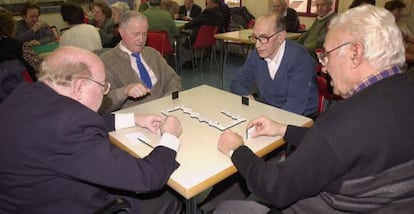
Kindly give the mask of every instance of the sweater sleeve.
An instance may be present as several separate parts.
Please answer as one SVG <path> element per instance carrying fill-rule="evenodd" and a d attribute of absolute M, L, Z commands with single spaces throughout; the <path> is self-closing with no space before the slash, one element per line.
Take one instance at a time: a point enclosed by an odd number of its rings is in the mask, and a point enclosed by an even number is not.
<path fill-rule="evenodd" d="M 248 57 L 244 64 L 240 69 L 237 74 L 235 79 L 232 81 L 231 86 L 231 92 L 242 96 L 247 95 L 251 95 L 252 93 L 251 89 L 254 83 L 256 82 L 254 74 L 255 70 L 255 64 L 254 62 L 257 57 L 255 51 L 252 51 L 248 56 Z"/>

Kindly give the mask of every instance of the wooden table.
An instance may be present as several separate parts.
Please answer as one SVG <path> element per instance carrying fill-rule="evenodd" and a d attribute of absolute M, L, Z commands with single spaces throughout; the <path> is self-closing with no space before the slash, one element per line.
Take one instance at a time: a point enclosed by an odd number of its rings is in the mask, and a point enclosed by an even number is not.
<path fill-rule="evenodd" d="M 196 205 L 195 196 L 235 173 L 236 169 L 229 158 L 221 153 L 217 149 L 218 138 L 222 131 L 210 126 L 206 123 L 202 123 L 186 114 L 181 111 L 176 111 L 170 114 L 174 114 L 182 122 L 183 132 L 180 137 L 181 145 L 176 158 L 181 165 L 171 176 L 168 182 L 169 186 L 176 191 L 186 199 L 186 207 L 187 213 L 196 213 L 197 208 Z M 159 114 L 163 111 L 174 106 L 184 105 L 206 118 L 223 123 L 229 123 L 232 119 L 219 112 L 225 110 L 246 119 L 246 121 L 230 128 L 245 137 L 245 129 L 248 121 L 263 115 L 265 115 L 280 122 L 300 126 L 309 126 L 313 123 L 311 119 L 295 114 L 255 101 L 250 101 L 250 105 L 243 105 L 241 102 L 241 97 L 206 85 L 202 85 L 179 93 L 179 98 L 174 100 L 169 96 L 122 110 L 118 112 L 128 112 L 151 113 Z M 161 137 L 151 133 L 145 129 L 137 127 L 133 127 L 112 132 L 109 135 L 112 142 L 135 156 L 142 157 L 148 155 L 152 148 L 144 144 L 131 143 L 125 135 L 139 132 L 143 134 L 149 139 L 152 146 L 156 146 Z M 281 146 L 285 142 L 279 137 L 260 137 L 253 139 L 245 140 L 247 146 L 253 150 L 258 156 L 262 156 L 272 151 Z"/>
<path fill-rule="evenodd" d="M 253 34 L 253 29 L 243 29 L 243 30 L 227 32 L 225 33 L 220 33 L 215 35 L 215 38 L 220 41 L 220 61 L 219 70 L 221 77 L 221 88 L 223 88 L 224 70 L 224 50 L 226 49 L 225 44 L 228 42 L 235 42 L 244 44 L 249 45 L 253 45 L 255 44 L 251 42 L 248 37 Z M 294 40 L 298 39 L 301 35 L 300 33 L 287 33 L 287 38 L 290 39 Z"/>

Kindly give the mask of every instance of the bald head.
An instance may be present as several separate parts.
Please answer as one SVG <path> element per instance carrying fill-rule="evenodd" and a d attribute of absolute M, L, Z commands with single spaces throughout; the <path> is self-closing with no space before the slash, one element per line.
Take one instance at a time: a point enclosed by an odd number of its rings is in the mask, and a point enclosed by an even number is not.
<path fill-rule="evenodd" d="M 40 69 L 39 80 L 47 84 L 58 93 L 76 100 L 91 109 L 97 111 L 101 103 L 103 96 L 103 87 L 105 84 L 105 79 L 104 64 L 98 56 L 87 50 L 74 47 L 65 46 L 57 49 L 52 53 L 42 62 Z"/>

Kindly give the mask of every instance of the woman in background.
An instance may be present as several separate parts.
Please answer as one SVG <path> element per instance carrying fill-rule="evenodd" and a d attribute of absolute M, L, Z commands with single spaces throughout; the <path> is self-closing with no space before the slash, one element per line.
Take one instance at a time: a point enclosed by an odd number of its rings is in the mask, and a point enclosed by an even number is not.
<path fill-rule="evenodd" d="M 121 37 L 118 31 L 120 21 L 123 13 L 124 13 L 129 10 L 130 10 L 130 8 L 127 3 L 122 2 L 118 1 L 111 5 L 111 10 L 112 14 L 111 18 L 113 23 L 114 23 L 113 34 L 113 38 L 112 42 L 111 47 L 115 47 L 121 40 Z"/>
<path fill-rule="evenodd" d="M 102 45 L 101 38 L 97 29 L 91 25 L 84 23 L 84 13 L 82 8 L 78 5 L 70 3 L 64 3 L 61 7 L 61 11 L 62 19 L 69 24 L 69 29 L 64 31 L 62 37 L 60 41 L 60 46 L 74 46 L 92 51 L 102 49 Z"/>
<path fill-rule="evenodd" d="M 110 17 L 111 17 L 111 11 L 110 9 L 105 2 L 94 2 L 93 5 L 92 14 L 93 12 L 93 18 L 94 19 L 90 20 L 90 24 L 94 25 L 99 31 L 100 37 L 101 37 L 102 45 L 104 48 L 109 47 L 111 46 L 113 37 L 113 31 L 114 25 Z"/>

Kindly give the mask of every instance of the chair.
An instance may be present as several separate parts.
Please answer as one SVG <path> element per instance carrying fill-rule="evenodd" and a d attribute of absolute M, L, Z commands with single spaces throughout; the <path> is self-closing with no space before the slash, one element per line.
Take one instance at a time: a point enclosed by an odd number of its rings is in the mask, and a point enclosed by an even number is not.
<path fill-rule="evenodd" d="M 211 48 L 212 48 L 211 64 L 214 56 L 214 58 L 216 57 L 215 52 L 215 46 L 216 40 L 214 36 L 217 32 L 218 30 L 218 26 L 208 25 L 202 25 L 199 29 L 197 33 L 197 35 L 194 42 L 190 47 L 194 52 L 192 61 L 193 69 L 194 71 L 195 66 L 194 66 L 196 61 L 197 51 L 201 49 L 200 68 L 203 61 L 203 55 L 204 49 Z"/>
<path fill-rule="evenodd" d="M 175 64 L 175 68 L 178 73 L 180 67 L 181 69 L 181 61 L 179 66 L 177 63 L 178 62 L 177 55 L 175 49 L 170 43 L 169 39 L 168 38 L 168 33 L 165 31 L 149 31 L 147 35 L 147 46 L 149 46 L 159 51 L 161 55 L 165 56 L 168 55 L 174 55 Z"/>

